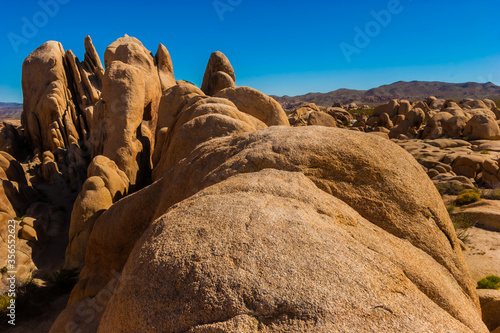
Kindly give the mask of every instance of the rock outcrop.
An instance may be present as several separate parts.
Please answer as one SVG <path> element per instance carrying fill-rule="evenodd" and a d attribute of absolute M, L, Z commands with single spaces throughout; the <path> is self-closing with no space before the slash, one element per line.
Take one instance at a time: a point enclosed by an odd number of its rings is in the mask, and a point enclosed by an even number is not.
<path fill-rule="evenodd" d="M 478 290 L 479 295 L 481 304 L 483 320 L 487 326 L 489 330 L 493 332 L 496 329 L 500 329 L 500 290 L 482 290 Z"/>
<path fill-rule="evenodd" d="M 312 112 L 321 112 L 321 111 L 316 104 L 312 103 L 308 103 L 301 106 L 295 109 L 291 112 L 290 113 L 288 117 L 288 121 L 291 126 L 307 126 L 308 122 L 309 116 Z"/>
<path fill-rule="evenodd" d="M 84 174 L 88 161 L 77 163 L 66 156 L 66 152 L 71 150 L 71 154 L 81 156 L 88 156 L 88 136 L 93 118 L 94 106 L 101 97 L 102 82 L 104 71 L 100 60 L 89 36 L 85 40 L 85 58 L 81 63 L 70 50 L 65 52 L 61 44 L 53 41 L 46 42 L 27 57 L 23 64 L 23 75 L 22 82 L 24 99 L 23 112 L 21 118 L 24 132 L 31 147 L 40 151 L 58 155 L 59 160 L 52 159 L 56 166 L 51 166 L 52 181 L 60 182 L 62 176 L 75 192 L 81 187 L 83 181 L 79 175 Z M 61 172 L 60 178 L 57 174 L 61 168 L 68 172 Z"/>
<path fill-rule="evenodd" d="M 94 224 L 98 217 L 114 203 L 128 193 L 129 181 L 124 172 L 119 169 L 115 163 L 104 156 L 100 155 L 95 157 L 91 164 L 89 165 L 87 179 L 73 206 L 71 217 L 69 235 L 69 243 L 66 251 L 64 268 L 69 269 L 81 269 L 84 265 L 88 240 Z"/>
<path fill-rule="evenodd" d="M 156 134 L 158 134 L 159 130 L 163 128 L 171 128 L 174 124 L 175 119 L 193 97 L 200 98 L 205 95 L 197 86 L 185 81 L 179 81 L 173 86 L 166 90 L 163 94 L 160 101 L 158 115 L 158 120 Z"/>
<path fill-rule="evenodd" d="M 452 100 L 439 100 L 434 97 L 430 97 L 424 101 L 412 102 L 405 100 L 393 100 L 388 103 L 376 107 L 371 116 L 358 115 L 358 121 L 353 125 L 355 129 L 367 132 L 380 132 L 387 133 L 391 139 L 420 139 L 435 140 L 443 137 L 454 138 L 460 138 L 465 137 L 471 140 L 480 140 L 484 139 L 493 140 L 499 139 L 498 125 L 500 111 L 492 100 L 465 100 L 458 103 Z"/>
<path fill-rule="evenodd" d="M 304 174 L 272 170 L 264 170 L 256 173 L 240 174 L 204 190 L 173 208 L 154 223 L 137 243 L 126 264 L 118 287 L 104 312 L 98 332 L 113 330 L 146 330 L 151 332 L 204 331 L 314 331 L 318 332 L 349 331 L 413 331 L 468 331 L 482 326 L 479 317 L 465 312 L 477 313 L 476 308 L 461 291 L 449 271 L 408 243 L 372 225 L 344 202 L 320 190 Z M 449 311 L 430 301 L 419 284 L 425 280 L 441 283 L 434 291 L 443 293 L 440 303 L 456 303 L 457 308 Z M 147 316 L 139 315 L 133 308 L 150 309 Z M 427 267 L 424 274 L 421 267 Z M 146 283 L 151 287 L 144 289 Z"/>
<path fill-rule="evenodd" d="M 114 161 L 127 176 L 134 190 L 150 182 L 151 164 L 151 158 L 154 146 L 154 136 L 158 119 L 158 109 L 162 91 L 162 87 L 155 62 L 155 58 L 136 38 L 125 36 L 112 43 L 106 50 L 105 57 L 106 70 L 103 80 L 103 90 L 102 99 L 96 106 L 91 134 L 92 138 L 93 156 L 103 155 Z M 168 72 L 168 65 L 163 64 L 160 71 Z M 167 58 L 162 47 L 161 58 Z M 168 86 L 163 79 L 164 87 Z"/>
<path fill-rule="evenodd" d="M 290 113 L 288 117 L 288 121 L 291 126 L 311 126 L 318 125 L 316 126 L 336 127 L 340 125 L 350 124 L 352 117 L 346 110 L 338 107 L 330 108 L 324 112 L 314 103 L 310 103 L 301 106 Z"/>
<path fill-rule="evenodd" d="M 173 67 L 172 61 L 170 55 L 168 51 L 164 45 L 160 44 L 157 50 L 155 57 L 156 62 L 162 90 L 164 92 L 169 88 L 176 84 Z"/>
<path fill-rule="evenodd" d="M 500 144 L 498 141 L 486 140 L 477 140 L 469 142 L 461 139 L 449 139 L 443 138 L 432 140 L 396 140 L 397 143 L 410 153 L 418 160 L 435 184 L 441 187 L 451 186 L 456 188 L 471 189 L 476 187 L 496 189 L 500 185 L 500 169 L 498 161 L 500 160 Z"/>
<path fill-rule="evenodd" d="M 18 126 L 15 126 L 7 122 L 3 122 L 0 126 L 0 150 L 5 152 L 17 159 L 22 160 L 26 153 L 25 149 L 25 137 L 20 133 L 22 129 Z"/>
<path fill-rule="evenodd" d="M 169 129 L 165 136 L 164 143 L 160 145 L 162 149 L 161 156 L 153 172 L 153 179 L 158 179 L 163 172 L 170 169 L 181 160 L 187 156 L 196 146 L 213 138 L 253 131 L 267 127 L 264 123 L 257 119 L 242 112 L 231 102 L 225 99 L 213 97 L 199 99 L 195 98 L 196 102 L 183 108 L 173 127 Z"/>
<path fill-rule="evenodd" d="M 485 229 L 500 232 L 500 201 L 496 200 L 482 200 L 462 207 L 455 213 L 460 214 L 465 214 L 473 221 L 475 226 L 485 228 Z"/>
<path fill-rule="evenodd" d="M 492 139 L 500 139 L 500 129 L 497 122 L 496 122 L 495 118 L 484 115 L 474 115 L 466 124 L 463 134 L 469 138 L 473 140 Z"/>
<path fill-rule="evenodd" d="M 207 95 L 212 96 L 221 90 L 225 88 L 236 87 L 235 82 L 235 73 L 233 68 L 231 64 L 225 55 L 221 51 L 217 51 L 212 53 L 208 62 L 203 79 L 201 90 Z"/>
<path fill-rule="evenodd" d="M 9 265 L 9 255 L 14 254 L 9 251 L 12 247 L 12 240 L 15 239 L 15 269 L 17 272 L 16 277 L 19 281 L 23 281 L 29 278 L 31 274 L 36 268 L 32 255 L 34 245 L 42 236 L 38 237 L 38 234 L 41 230 L 41 225 L 37 226 L 30 224 L 21 222 L 19 217 L 25 215 L 29 207 L 38 199 L 38 195 L 26 178 L 21 165 L 11 156 L 5 152 L 0 151 L 0 249 L 0 265 L 10 271 L 14 268 Z M 0 293 L 4 293 L 8 288 L 7 275 L 1 273 L 0 280 Z"/>
<path fill-rule="evenodd" d="M 23 89 L 25 100 L 23 122 L 29 145 L 33 152 L 33 169 L 44 182 L 59 188 L 68 187 L 79 194 L 73 206 L 69 230 L 69 243 L 66 253 L 65 268 L 82 268 L 90 235 L 98 217 L 123 196 L 140 189 L 150 183 L 153 165 L 160 175 L 181 160 L 198 145 L 213 138 L 263 129 L 269 125 L 288 125 L 285 113 L 279 104 L 271 98 L 248 87 L 236 88 L 234 71 L 226 57 L 220 52 L 213 53 L 208 64 L 202 88 L 212 95 L 228 89 L 225 96 L 209 99 L 202 90 L 184 81 L 176 82 L 171 58 L 167 49 L 160 43 L 155 57 L 135 38 L 126 35 L 114 42 L 107 48 L 104 57 L 105 71 L 89 36 L 85 40 L 85 58 L 82 62 L 70 51 L 65 52 L 59 42 L 47 42 L 29 56 L 23 66 Z M 4 132 L 5 150 L 15 150 L 16 138 L 9 126 Z M 22 233 L 33 241 L 38 238 L 35 230 L 27 224 Z"/>
<path fill-rule="evenodd" d="M 114 42 L 106 49 L 104 61 L 106 67 L 105 71 L 89 36 L 85 40 L 85 58 L 83 62 L 79 61 L 70 50 L 65 52 L 59 42 L 47 42 L 28 56 L 23 65 L 24 110 L 22 120 L 29 143 L 33 149 L 38 149 L 47 160 L 46 175 L 51 177 L 51 181 L 69 183 L 73 191 L 79 191 L 85 179 L 86 169 L 93 157 L 103 155 L 113 160 L 128 177 L 133 190 L 143 187 L 150 182 L 152 165 L 151 159 L 153 151 L 158 118 L 159 103 L 162 93 L 176 84 L 171 59 L 167 49 L 160 44 L 155 57 L 135 38 L 126 35 Z M 50 153 L 54 157 L 49 161 Z"/>
<path fill-rule="evenodd" d="M 236 87 L 234 88 L 228 88 L 220 91 L 213 96 L 217 97 L 226 98 L 235 104 L 235 105 L 239 110 L 252 116 L 262 121 L 268 126 L 290 126 L 287 117 L 280 104 L 270 97 L 250 87 Z"/>
<path fill-rule="evenodd" d="M 277 169 L 289 172 L 301 172 L 324 192 L 312 191 L 311 196 L 317 198 L 325 196 L 349 206 L 359 214 L 354 225 L 365 220 L 369 229 L 399 242 L 403 239 L 407 250 L 386 249 L 377 253 L 408 253 L 409 249 L 416 251 L 411 260 L 400 260 L 401 265 L 420 260 L 426 261 L 413 269 L 409 267 L 402 269 L 415 288 L 424 291 L 427 306 L 440 308 L 451 317 L 448 325 L 452 327 L 466 325 L 473 331 L 485 331 L 480 321 L 475 286 L 470 279 L 448 215 L 432 183 L 423 181 L 425 173 L 411 157 L 388 141 L 360 133 L 322 127 L 295 128 L 297 129 L 277 127 L 211 140 L 197 147 L 150 186 L 121 200 L 107 210 L 96 222 L 89 241 L 85 266 L 70 299 L 70 305 L 85 301 L 86 297 L 95 297 L 116 279 L 114 273 L 121 272 L 127 260 L 133 261 L 129 255 L 137 241 L 151 223 L 176 203 L 213 184 L 217 184 L 234 175 L 254 173 L 267 168 Z M 113 301 L 107 307 L 105 317 L 114 322 L 125 311 Z M 240 314 L 249 313 L 242 309 L 243 313 L 233 313 L 228 319 L 207 317 L 206 321 L 189 322 L 191 326 L 229 320 Z M 119 230 L 118 225 L 127 225 L 113 243 L 108 241 L 106 235 L 112 230 Z M 275 212 L 276 221 L 289 221 L 284 216 L 291 213 L 289 203 L 286 214 L 282 209 Z M 126 269 L 122 275 L 126 290 L 126 278 L 142 280 Z M 279 196 L 274 190 L 256 185 L 262 193 Z M 264 184 L 270 181 L 258 181 L 250 176 L 247 187 L 254 183 Z M 292 216 L 308 216 L 308 214 L 294 208 Z M 136 325 L 141 319 L 134 316 L 126 325 Z M 157 326 L 167 324 L 160 318 L 153 316 Z M 157 209 L 139 210 L 146 203 Z M 143 268 L 154 276 L 155 267 Z M 238 289 L 229 289 L 233 295 L 239 295 Z M 230 193 L 231 186 L 219 185 Z M 193 200 L 189 207 L 197 207 L 197 200 Z M 370 290 L 386 290 L 381 285 Z M 207 297 L 210 293 L 207 288 L 207 294 L 201 293 L 199 297 Z M 223 200 L 218 203 L 215 207 L 224 207 Z M 259 209 L 254 214 L 268 214 Z M 106 330 L 106 322 L 102 321 L 102 330 Z M 285 181 L 280 188 L 288 188 Z M 248 201 L 237 205 L 251 205 Z M 199 279 L 207 275 L 201 271 Z M 442 276 L 431 276 L 441 271 Z M 196 312 L 199 318 L 204 312 Z M 232 191 L 239 194 L 236 186 Z M 149 328 L 148 322 L 141 322 Z M 330 266 L 326 260 L 324 267 Z M 434 267 L 425 270 L 421 267 Z"/>
<path fill-rule="evenodd" d="M 31 54 L 23 63 L 23 91 L 25 99 L 22 121 L 32 157 L 28 165 L 33 175 L 52 188 L 70 188 L 76 195 L 69 222 L 61 209 L 38 201 L 22 167 L 8 154 L 0 151 L 0 222 L 4 241 L 7 219 L 20 215 L 16 230 L 21 239 L 20 273 L 26 276 L 46 263 L 47 243 L 57 238 L 68 240 L 63 268 L 80 270 L 79 280 L 72 290 L 67 307 L 52 326 L 51 333 L 73 329 L 91 332 L 128 331 L 168 332 L 351 331 L 427 331 L 488 332 L 481 319 L 480 302 L 452 223 L 439 194 L 430 178 L 474 184 L 483 181 L 500 184 L 499 158 L 466 153 L 486 143 L 447 139 L 422 145 L 417 141 L 401 145 L 428 154 L 418 161 L 389 139 L 470 135 L 471 139 L 492 139 L 500 135 L 495 115 L 500 114 L 493 101 L 454 101 L 431 98 L 417 103 L 398 99 L 376 108 L 372 117 L 362 113 L 354 103 L 327 108 L 308 103 L 288 115 L 274 99 L 252 88 L 236 86 L 234 69 L 222 52 L 214 52 L 208 61 L 201 89 L 186 81 L 176 81 L 170 54 L 161 43 L 154 56 L 138 39 L 125 35 L 107 47 L 104 57 L 105 71 L 89 37 L 85 39 L 85 60 L 81 62 L 58 42 L 47 42 Z M 18 131 L 10 127 L 0 133 L 0 149 L 18 151 Z M 448 146 L 458 147 L 461 153 L 445 151 Z"/>
<path fill-rule="evenodd" d="M 92 119 L 93 105 L 100 99 L 101 82 L 103 75 L 103 68 L 89 36 L 85 40 L 86 55 L 84 61 L 80 63 L 70 50 L 65 52 L 61 44 L 53 41 L 46 42 L 27 57 L 23 64 L 23 76 L 22 81 L 24 100 L 22 119 L 22 123 L 31 146 L 42 151 L 49 150 L 53 152 L 59 148 L 68 148 L 71 143 L 78 144 L 80 140 L 84 140 Z"/>

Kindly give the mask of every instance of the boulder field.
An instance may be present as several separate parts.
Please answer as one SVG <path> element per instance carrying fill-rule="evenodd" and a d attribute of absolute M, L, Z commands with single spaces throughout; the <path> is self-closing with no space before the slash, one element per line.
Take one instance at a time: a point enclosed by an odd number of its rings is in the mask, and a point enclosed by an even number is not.
<path fill-rule="evenodd" d="M 485 332 L 497 322 L 483 323 L 480 300 L 449 214 L 429 174 L 431 170 L 454 178 L 470 171 L 468 162 L 451 165 L 437 161 L 424 169 L 402 142 L 394 142 L 381 135 L 340 128 L 349 124 L 367 124 L 370 119 L 354 119 L 350 113 L 338 106 L 323 111 L 313 104 L 306 105 L 288 115 L 274 99 L 250 87 L 237 86 L 235 71 L 222 52 L 214 52 L 209 59 L 200 89 L 187 81 L 175 81 L 170 54 L 161 43 L 155 56 L 138 39 L 124 35 L 106 49 L 103 66 L 89 36 L 85 40 L 85 60 L 81 62 L 58 42 L 47 42 L 30 54 L 23 65 L 23 89 L 25 104 L 22 121 L 30 152 L 28 165 L 36 164 L 34 171 L 41 180 L 75 193 L 71 215 L 58 219 L 56 207 L 42 206 L 30 192 L 37 194 L 20 164 L 7 153 L 0 152 L 0 177 L 3 183 L 1 224 L 14 216 L 20 216 L 19 231 L 28 246 L 47 246 L 53 237 L 66 237 L 61 267 L 80 272 L 65 309 L 60 313 L 49 332 L 359 332 Z M 422 105 L 394 101 L 375 111 L 374 127 L 394 127 L 398 138 L 419 131 L 429 111 Z M 477 126 L 490 126 L 490 117 L 472 102 L 464 128 L 474 119 L 470 137 Z M 484 158 L 472 177 L 464 176 L 464 184 L 496 166 Z M 28 250 L 22 267 L 28 272 L 38 269 Z M 477 150 L 477 143 L 457 143 L 462 149 Z M 425 142 L 414 150 L 431 149 Z M 41 217 L 44 208 L 53 214 Z M 488 138 L 498 135 L 493 128 Z"/>

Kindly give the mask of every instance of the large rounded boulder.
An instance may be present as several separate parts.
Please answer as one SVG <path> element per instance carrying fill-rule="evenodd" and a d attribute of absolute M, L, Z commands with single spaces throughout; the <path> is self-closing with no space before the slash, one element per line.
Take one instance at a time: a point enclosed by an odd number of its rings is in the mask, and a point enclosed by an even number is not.
<path fill-rule="evenodd" d="M 464 135 L 472 140 L 493 139 L 500 139 L 500 130 L 499 126 L 494 117 L 479 114 L 473 116 L 466 124 L 464 131 Z"/>
<path fill-rule="evenodd" d="M 175 332 L 255 332 L 261 331 L 290 332 L 378 331 L 391 332 L 412 331 L 441 332 L 449 330 L 464 332 L 487 332 L 474 303 L 462 291 L 458 283 L 449 271 L 410 243 L 394 236 L 375 226 L 342 201 L 320 190 L 304 174 L 264 169 L 260 172 L 238 175 L 206 189 L 171 209 L 148 229 L 133 250 L 122 273 L 122 277 L 102 317 L 98 332 L 122 331 Z"/>
<path fill-rule="evenodd" d="M 343 298 L 364 299 L 357 289 L 370 290 L 380 299 L 392 299 L 393 293 L 386 287 L 391 284 L 407 286 L 400 294 L 402 304 L 409 299 L 417 304 L 412 317 L 430 330 L 443 331 L 428 314 L 435 313 L 445 320 L 445 326 L 460 331 L 486 332 L 480 319 L 478 298 L 448 214 L 435 187 L 417 162 L 401 148 L 390 141 L 368 134 L 318 126 L 297 128 L 276 127 L 215 138 L 198 145 L 187 155 L 162 173 L 154 184 L 119 201 L 98 218 L 90 236 L 84 268 L 71 296 L 70 304 L 85 302 L 88 297 L 97 297 L 125 266 L 121 287 L 115 288 L 115 298 L 108 304 L 101 330 L 109 329 L 107 322 L 117 324 L 121 320 L 132 328 L 138 325 L 167 330 L 172 328 L 165 318 L 178 320 L 178 330 L 217 323 L 231 325 L 245 315 L 256 318 L 272 317 L 275 309 L 290 309 L 290 316 L 300 321 L 315 318 L 331 326 L 318 327 L 318 332 L 336 328 L 330 318 L 338 311 L 327 304 Z M 333 262 L 351 272 L 363 272 L 358 275 L 347 274 L 349 280 L 377 281 L 366 287 L 356 285 L 339 298 L 327 290 L 345 291 L 347 285 L 339 281 L 325 282 L 324 295 L 320 291 L 323 281 L 310 266 L 294 266 L 287 257 L 271 259 L 276 255 L 263 234 L 254 240 L 261 245 L 261 257 L 251 251 L 245 260 L 262 261 L 248 278 L 233 277 L 222 252 L 219 263 L 205 256 L 193 242 L 201 241 L 200 249 L 211 246 L 212 231 L 227 247 L 231 235 L 253 238 L 241 232 L 239 225 L 252 225 L 261 216 L 267 217 L 255 225 L 276 239 L 294 239 L 280 232 L 290 223 L 298 223 L 307 229 L 323 218 L 333 229 L 324 232 L 334 239 L 350 245 L 329 250 L 322 246 L 315 263 L 316 267 L 330 267 Z M 121 304 L 144 282 L 143 272 L 149 275 L 161 297 L 152 297 L 147 291 L 149 319 L 126 310 Z M 288 189 L 298 176 L 268 175 L 263 179 L 249 175 L 240 188 L 237 182 L 221 183 L 233 176 L 258 173 L 266 168 L 304 174 L 318 189 L 304 180 L 299 187 L 306 204 L 298 204 L 302 199 Z M 272 274 L 263 268 L 268 261 L 282 272 L 296 272 L 295 282 L 287 284 L 278 278 L 269 288 L 258 278 Z M 176 235 L 162 236 L 163 231 L 185 219 L 193 227 L 205 225 L 207 232 L 201 231 L 197 239 L 182 236 L 193 233 L 180 224 Z M 320 306 L 314 309 L 302 299 L 299 281 L 316 281 L 313 304 Z M 219 182 L 224 193 L 234 192 L 238 202 L 225 195 L 213 195 L 204 203 L 205 194 L 193 195 Z M 246 291 L 241 291 L 247 281 L 257 300 L 245 305 Z M 278 248 L 281 255 L 291 252 L 294 258 L 305 254 L 292 251 L 294 245 L 283 244 Z M 383 328 L 384 321 L 376 321 L 372 327 L 386 331 L 397 331 L 396 321 Z M 355 322 L 369 315 L 361 310 L 348 320 L 354 330 Z M 181 259 L 192 254 L 193 261 L 201 264 L 200 270 L 195 274 L 190 263 Z M 177 319 L 177 306 L 192 306 L 192 311 Z M 177 257 L 169 255 L 171 249 L 162 245 L 161 237 L 168 238 Z M 312 230 L 304 240 L 307 248 L 314 244 L 315 234 Z M 176 271 L 169 258 L 186 268 L 186 273 Z M 394 279 L 380 282 L 379 268 Z M 205 308 L 208 300 L 214 300 L 213 315 Z M 207 212 L 183 217 L 185 204 L 191 212 Z M 190 284 L 191 273 L 196 281 L 203 281 L 199 288 Z M 346 225 L 353 228 L 341 236 L 336 233 Z M 168 214 L 144 233 L 156 219 L 169 210 Z M 156 251 L 158 261 L 151 262 L 149 251 Z M 389 323 L 394 313 L 403 313 L 389 306 Z M 376 263 L 377 269 L 372 270 L 365 267 L 365 263 Z M 364 259 L 348 256 L 365 251 Z M 234 250 L 242 246 L 239 239 L 234 239 Z M 138 279 L 129 286 L 126 277 Z M 332 222 L 328 216 L 344 216 Z M 226 312 L 217 308 L 225 301 Z M 269 217 L 271 207 L 275 207 L 273 218 Z M 241 205 L 255 211 L 239 210 Z M 284 204 L 280 198 L 286 198 L 286 209 L 281 208 Z M 335 258 L 351 258 L 338 263 Z M 113 242 L 108 241 L 110 232 L 114 235 Z M 273 294 L 272 290 L 280 290 L 281 296 Z M 174 291 L 179 299 L 169 298 Z M 245 263 L 242 272 L 251 267 Z M 270 294 L 268 301 L 260 299 Z M 218 230 L 225 224 L 228 229 Z M 191 303 L 181 304 L 189 299 Z"/>
<path fill-rule="evenodd" d="M 227 88 L 215 94 L 215 97 L 219 97 L 228 99 L 235 104 L 238 109 L 243 112 L 255 117 L 263 122 L 268 126 L 275 126 L 280 125 L 285 126 L 289 126 L 288 117 L 279 103 L 271 97 L 266 95 L 255 89 L 248 87 L 236 87 L 234 88 Z"/>

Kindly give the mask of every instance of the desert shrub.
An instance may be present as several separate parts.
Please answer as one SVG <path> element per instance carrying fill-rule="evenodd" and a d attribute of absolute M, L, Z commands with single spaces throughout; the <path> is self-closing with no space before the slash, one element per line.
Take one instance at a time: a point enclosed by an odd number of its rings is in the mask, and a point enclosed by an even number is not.
<path fill-rule="evenodd" d="M 490 189 L 492 190 L 485 189 L 480 192 L 482 198 L 488 199 L 491 200 L 500 200 L 500 189 L 496 188 L 498 189 Z"/>
<path fill-rule="evenodd" d="M 49 279 L 49 281 L 53 287 L 63 290 L 68 290 L 72 288 L 76 284 L 78 276 L 78 269 L 58 269 Z"/>
<path fill-rule="evenodd" d="M 460 206 L 470 204 L 479 201 L 481 198 L 480 194 L 476 191 L 472 190 L 468 190 L 458 195 L 457 199 L 456 199 L 455 203 Z"/>
<path fill-rule="evenodd" d="M 425 157 L 424 155 L 420 154 L 414 154 L 416 155 L 411 155 L 420 163 L 421 163 L 421 159 L 422 161 Z"/>
<path fill-rule="evenodd" d="M 8 270 L 6 266 L 5 266 L 0 269 L 0 273 L 3 274 L 7 273 Z"/>
<path fill-rule="evenodd" d="M 499 277 L 495 275 L 490 275 L 482 279 L 477 282 L 477 289 L 500 289 L 500 277 Z"/>
<path fill-rule="evenodd" d="M 492 194 L 492 198 L 495 200 L 500 200 L 500 189 L 495 189 Z"/>
<path fill-rule="evenodd" d="M 477 222 L 471 216 L 464 213 L 459 213 L 461 214 L 456 214 L 451 217 L 458 239 L 459 239 L 464 242 L 468 239 L 471 234 L 471 232 L 470 228 L 474 226 Z"/>
<path fill-rule="evenodd" d="M 6 295 L 0 295 L 0 313 L 6 313 L 8 312 L 7 308 L 10 304 L 10 301 L 12 298 Z"/>
<path fill-rule="evenodd" d="M 494 200 L 500 200 L 500 189 L 479 189 L 479 192 L 481 196 L 481 198 L 485 199 Z"/>
<path fill-rule="evenodd" d="M 348 111 L 355 119 L 359 116 L 361 115 L 372 116 L 375 108 L 369 108 L 371 109 L 366 109 L 348 110 Z"/>
<path fill-rule="evenodd" d="M 482 150 L 480 154 L 490 155 L 490 152 L 487 150 L 483 150 L 483 152 Z"/>
<path fill-rule="evenodd" d="M 461 138 L 463 139 L 461 140 L 468 141 L 469 138 L 466 136 L 465 136 Z"/>
<path fill-rule="evenodd" d="M 451 204 L 447 206 L 446 207 L 449 214 L 450 214 L 456 209 L 456 205 L 455 204 Z"/>
<path fill-rule="evenodd" d="M 473 218 L 469 215 L 465 213 L 460 213 L 452 216 L 452 220 L 455 227 L 455 229 L 465 229 L 474 226 L 475 222 Z"/>
<path fill-rule="evenodd" d="M 446 195 L 444 194 L 451 195 L 457 195 L 464 191 L 465 189 L 463 186 L 455 183 L 440 183 L 435 185 L 441 195 Z"/>
<path fill-rule="evenodd" d="M 19 318 L 33 318 L 46 313 L 48 303 L 50 303 L 71 290 L 77 280 L 78 274 L 77 270 L 69 270 L 61 269 L 56 272 L 48 276 L 38 271 L 33 271 L 30 277 L 21 283 L 16 288 L 16 315 L 19 315 Z M 10 299 L 6 299 L 6 296 L 0 295 L 0 313 L 3 306 L 8 306 Z M 0 328 L 6 326 L 5 316 L 0 314 Z"/>

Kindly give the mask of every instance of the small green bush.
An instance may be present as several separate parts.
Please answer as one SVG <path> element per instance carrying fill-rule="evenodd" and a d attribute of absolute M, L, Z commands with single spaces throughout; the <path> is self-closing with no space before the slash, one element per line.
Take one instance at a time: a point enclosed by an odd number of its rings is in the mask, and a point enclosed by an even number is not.
<path fill-rule="evenodd" d="M 477 285 L 477 289 L 496 289 L 496 290 L 500 289 L 500 277 L 499 277 L 495 275 L 490 275 L 478 281 Z"/>
<path fill-rule="evenodd" d="M 459 239 L 464 242 L 468 239 L 471 233 L 471 232 L 470 228 L 474 226 L 477 222 L 471 216 L 464 213 L 460 213 L 462 214 L 456 214 L 451 217 L 458 239 Z"/>
<path fill-rule="evenodd" d="M 7 313 L 7 307 L 10 306 L 10 301 L 12 298 L 6 295 L 0 295 L 0 313 Z"/>
<path fill-rule="evenodd" d="M 53 276 L 49 278 L 49 282 L 51 283 L 53 287 L 65 290 L 70 289 L 74 286 L 77 281 L 78 277 L 78 270 L 76 269 L 58 269 L 53 275 Z"/>
<path fill-rule="evenodd" d="M 449 204 L 451 205 L 446 206 L 448 213 L 451 214 L 456 208 L 457 207 L 453 204 Z"/>
<path fill-rule="evenodd" d="M 470 204 L 478 201 L 482 199 L 479 193 L 473 190 L 468 190 L 458 195 L 457 199 L 456 199 L 455 203 L 460 206 Z"/>
<path fill-rule="evenodd" d="M 371 109 L 366 109 L 348 110 L 348 112 L 355 118 L 361 115 L 373 116 L 374 108 L 369 108 Z"/>
<path fill-rule="evenodd" d="M 482 150 L 480 154 L 483 154 L 490 155 L 490 152 L 487 150 L 483 150 L 483 152 Z"/>
<path fill-rule="evenodd" d="M 6 266 L 5 266 L 0 269 L 0 273 L 3 274 L 7 273 L 8 270 Z"/>
<path fill-rule="evenodd" d="M 457 195 L 464 191 L 464 187 L 455 183 L 440 183 L 435 185 L 441 195 L 446 195 L 444 194 L 451 195 Z"/>
<path fill-rule="evenodd" d="M 493 193 L 493 198 L 496 200 L 500 200 L 500 189 L 496 189 Z"/>

